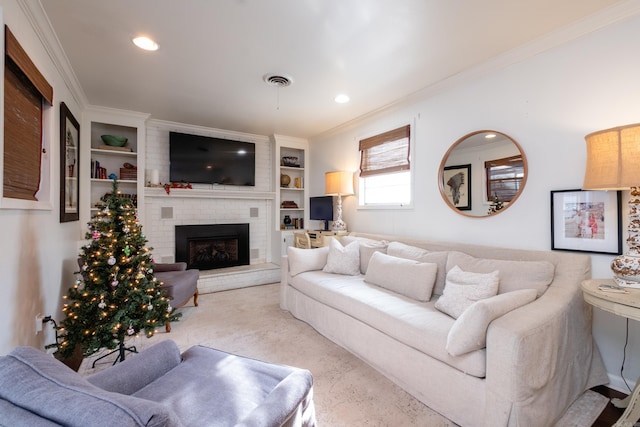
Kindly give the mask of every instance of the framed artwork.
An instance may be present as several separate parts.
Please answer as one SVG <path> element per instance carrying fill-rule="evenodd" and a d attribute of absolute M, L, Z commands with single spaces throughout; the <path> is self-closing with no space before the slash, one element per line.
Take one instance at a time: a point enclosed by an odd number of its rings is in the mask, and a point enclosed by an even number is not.
<path fill-rule="evenodd" d="M 551 249 L 609 254 L 622 254 L 621 191 L 583 191 L 578 189 L 572 190 L 551 191 Z"/>
<path fill-rule="evenodd" d="M 79 220 L 79 171 L 80 127 L 78 122 L 72 114 L 64 102 L 60 103 L 60 222 L 67 222 Z"/>
<path fill-rule="evenodd" d="M 443 186 L 447 198 L 451 204 L 453 206 L 460 210 L 471 210 L 471 164 L 465 164 L 467 165 L 445 166 L 443 172 Z"/>

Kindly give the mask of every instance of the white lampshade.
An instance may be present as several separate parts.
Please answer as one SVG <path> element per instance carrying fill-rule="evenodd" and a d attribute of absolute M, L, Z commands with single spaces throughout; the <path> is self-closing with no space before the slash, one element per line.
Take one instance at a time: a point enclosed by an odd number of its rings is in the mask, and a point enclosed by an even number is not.
<path fill-rule="evenodd" d="M 588 190 L 620 190 L 640 186 L 640 124 L 633 124 L 595 132 L 585 136 L 587 147 L 587 161 L 583 189 Z"/>
<path fill-rule="evenodd" d="M 350 195 L 354 194 L 353 183 L 353 173 L 348 171 L 334 171 L 325 173 L 325 194 L 330 195 Z"/>

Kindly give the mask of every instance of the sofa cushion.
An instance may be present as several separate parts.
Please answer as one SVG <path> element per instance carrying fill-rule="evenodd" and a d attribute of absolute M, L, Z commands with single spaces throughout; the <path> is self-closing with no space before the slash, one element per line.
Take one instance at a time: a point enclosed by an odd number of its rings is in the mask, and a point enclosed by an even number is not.
<path fill-rule="evenodd" d="M 321 270 L 324 268 L 327 262 L 327 258 L 329 251 L 329 247 L 324 247 L 312 249 L 305 249 L 289 246 L 287 249 L 289 272 L 292 277 L 306 271 Z"/>
<path fill-rule="evenodd" d="M 553 280 L 554 276 L 555 268 L 551 262 L 545 261 L 498 260 L 492 259 L 477 258 L 460 252 L 451 251 L 447 263 L 447 271 L 455 265 L 459 266 L 462 270 L 479 273 L 488 273 L 496 270 L 500 270 L 500 280 L 499 293 L 509 292 L 522 289 L 536 289 L 538 297 L 542 295 Z"/>
<path fill-rule="evenodd" d="M 43 352 L 30 347 L 17 347 L 8 355 L 0 358 L 0 398 L 33 413 L 37 414 L 56 423 L 68 426 L 167 426 L 178 426 L 182 425 L 171 410 L 158 403 L 106 391 L 94 386 L 64 364 Z"/>
<path fill-rule="evenodd" d="M 436 263 L 438 266 L 436 281 L 434 287 L 433 294 L 438 295 L 442 295 L 445 286 L 447 267 L 448 252 L 444 251 L 432 251 L 398 242 L 392 242 L 394 241 L 388 243 L 387 254 L 393 256 L 403 258 L 416 260 L 422 262 Z"/>
<path fill-rule="evenodd" d="M 421 302 L 377 286 L 365 283 L 363 276 L 348 276 L 331 274 L 319 271 L 302 273 L 290 280 L 290 285 L 303 294 L 319 302 L 344 313 L 393 338 L 467 374 L 482 378 L 486 372 L 486 350 L 484 349 L 467 353 L 458 357 L 451 356 L 446 350 L 447 335 L 454 322 L 453 318 L 435 309 L 433 301 Z M 372 348 L 372 351 L 384 351 L 384 349 Z M 321 331 L 324 325 L 315 325 Z"/>
<path fill-rule="evenodd" d="M 336 239 L 331 239 L 330 242 L 326 265 L 324 266 L 323 271 L 330 273 L 350 275 L 360 275 L 359 245 L 358 241 L 354 241 L 344 246 Z"/>
<path fill-rule="evenodd" d="M 369 263 L 372 255 L 376 252 L 386 253 L 389 241 L 383 240 L 375 240 L 362 237 L 348 236 L 343 236 L 339 239 L 344 246 L 356 240 L 359 244 L 360 256 L 360 270 L 361 274 L 366 274 Z"/>
<path fill-rule="evenodd" d="M 477 301 L 470 306 L 457 318 L 448 334 L 446 349 L 453 356 L 457 356 L 486 347 L 486 335 L 489 324 L 497 318 L 519 307 L 529 303 L 536 299 L 536 289 L 526 289 L 501 294 L 488 298 Z"/>
<path fill-rule="evenodd" d="M 442 297 L 436 302 L 435 307 L 439 310 L 447 314 L 456 319 L 470 306 L 477 301 L 483 299 L 488 298 L 497 294 L 499 283 L 499 271 L 494 271 L 486 274 L 463 271 L 460 267 L 456 266 L 447 272 L 446 285 Z"/>
<path fill-rule="evenodd" d="M 395 257 L 377 252 L 371 258 L 365 277 L 365 281 L 423 302 L 430 300 L 437 273 L 437 264 L 433 263 L 423 263 L 413 260 Z"/>

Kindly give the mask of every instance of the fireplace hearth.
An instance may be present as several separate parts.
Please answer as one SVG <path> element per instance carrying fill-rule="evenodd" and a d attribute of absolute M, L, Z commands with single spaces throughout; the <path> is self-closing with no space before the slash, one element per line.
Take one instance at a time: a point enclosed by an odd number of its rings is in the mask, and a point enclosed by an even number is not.
<path fill-rule="evenodd" d="M 241 224 L 218 224 L 196 225 L 185 225 L 175 226 L 175 262 L 187 262 L 187 268 L 193 268 L 201 270 L 208 270 L 243 265 L 249 265 L 249 223 Z"/>

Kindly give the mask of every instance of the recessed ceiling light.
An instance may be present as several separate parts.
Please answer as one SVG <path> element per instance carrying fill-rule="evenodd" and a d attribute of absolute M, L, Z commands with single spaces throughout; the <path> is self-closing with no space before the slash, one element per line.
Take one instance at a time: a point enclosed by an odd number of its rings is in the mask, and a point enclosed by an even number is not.
<path fill-rule="evenodd" d="M 158 50 L 158 46 L 159 47 L 157 43 L 151 39 L 145 36 L 140 36 L 133 39 L 132 38 L 133 43 L 140 48 L 144 50 L 150 51 L 154 51 Z"/>
<path fill-rule="evenodd" d="M 345 103 L 349 102 L 350 98 L 345 94 L 339 94 L 334 99 L 336 103 Z"/>

